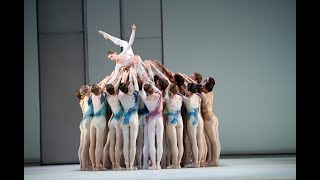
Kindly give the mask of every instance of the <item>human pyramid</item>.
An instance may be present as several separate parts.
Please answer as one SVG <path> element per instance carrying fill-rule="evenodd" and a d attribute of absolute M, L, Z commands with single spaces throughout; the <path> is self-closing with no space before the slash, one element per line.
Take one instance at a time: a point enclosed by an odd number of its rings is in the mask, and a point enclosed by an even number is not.
<path fill-rule="evenodd" d="M 212 90 L 216 81 L 211 77 L 206 78 L 202 83 L 202 76 L 198 73 L 194 72 L 190 77 L 180 72 L 173 73 L 156 60 L 141 60 L 140 56 L 134 54 L 131 47 L 134 41 L 136 26 L 132 25 L 132 32 L 129 42 L 114 37 L 102 31 L 98 31 L 104 38 L 123 48 L 122 52 L 118 54 L 114 51 L 109 51 L 107 57 L 116 63 L 115 70 L 101 81 L 90 86 L 85 84 L 78 90 L 76 94 L 80 101 L 80 106 L 83 113 L 83 118 L 80 124 L 80 146 L 78 152 L 81 170 L 98 171 L 110 169 L 115 170 L 156 169 L 190 167 L 218 166 L 221 148 L 219 139 L 218 126 L 219 122 L 212 109 L 214 95 Z"/>

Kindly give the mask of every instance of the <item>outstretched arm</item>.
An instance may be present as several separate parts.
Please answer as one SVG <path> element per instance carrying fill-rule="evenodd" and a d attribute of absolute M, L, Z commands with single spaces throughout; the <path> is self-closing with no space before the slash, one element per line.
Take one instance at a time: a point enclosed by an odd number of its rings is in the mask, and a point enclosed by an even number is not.
<path fill-rule="evenodd" d="M 146 81 L 144 77 L 142 80 L 141 78 L 143 85 L 142 83 L 142 88 L 139 92 L 139 94 L 142 100 L 145 100 L 147 96 L 146 95 L 146 91 L 145 93 L 144 86 Z"/>
<path fill-rule="evenodd" d="M 111 77 L 110 75 L 111 78 L 108 80 L 107 84 L 112 84 L 118 75 L 121 67 L 123 67 L 121 65 L 117 63 L 115 67 L 114 73 Z"/>
<path fill-rule="evenodd" d="M 151 62 L 150 61 L 150 66 L 155 70 L 157 75 L 160 77 L 164 78 L 165 79 L 169 82 L 170 82 L 168 78 L 167 79 L 167 75 L 166 77 L 162 72 L 160 72 L 156 66 Z"/>
<path fill-rule="evenodd" d="M 173 77 L 174 75 L 172 72 L 165 67 L 159 62 L 155 60 L 152 62 L 155 62 L 155 64 L 161 67 L 162 67 L 163 70 L 165 74 L 169 79 Z"/>
<path fill-rule="evenodd" d="M 169 99 L 169 92 L 170 82 L 169 84 L 165 90 L 164 100 L 165 99 Z"/>
<path fill-rule="evenodd" d="M 98 31 L 106 40 L 109 39 L 115 44 L 121 46 L 119 47 L 123 47 L 129 44 L 128 43 L 128 42 L 125 41 L 110 35 L 100 30 Z"/>
<path fill-rule="evenodd" d="M 190 82 L 197 84 L 198 83 L 185 74 L 179 73 L 180 75 L 184 77 L 184 78 Z"/>
<path fill-rule="evenodd" d="M 131 72 L 132 76 L 131 74 L 133 80 L 134 86 L 135 91 L 139 91 L 139 88 L 136 75 L 135 72 L 134 74 L 132 70 Z"/>
<path fill-rule="evenodd" d="M 127 52 L 131 47 L 134 41 L 135 35 L 136 27 L 134 24 L 130 27 L 132 27 L 132 31 L 129 42 L 127 46 L 124 46 L 123 52 Z"/>
<path fill-rule="evenodd" d="M 117 90 L 119 86 L 120 82 L 122 78 L 122 73 L 120 73 L 117 79 L 117 80 L 114 85 L 114 89 Z"/>

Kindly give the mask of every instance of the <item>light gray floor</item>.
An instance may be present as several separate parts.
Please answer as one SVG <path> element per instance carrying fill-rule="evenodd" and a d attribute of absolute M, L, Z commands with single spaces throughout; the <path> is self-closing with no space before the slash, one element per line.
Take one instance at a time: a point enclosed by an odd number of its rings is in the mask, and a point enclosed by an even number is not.
<path fill-rule="evenodd" d="M 95 180 L 99 179 L 108 180 L 116 179 L 120 180 L 148 179 L 156 180 L 163 179 L 167 179 L 174 180 L 172 179 L 194 180 L 198 179 L 205 180 L 216 180 L 221 179 L 225 180 L 230 179 L 244 180 L 261 179 L 265 180 L 284 179 L 296 179 L 296 156 L 292 156 L 288 157 L 247 157 L 243 158 L 235 157 L 222 158 L 220 161 L 221 165 L 218 167 L 192 168 L 173 169 L 151 170 L 120 171 L 112 171 L 110 170 L 106 171 L 92 172 L 79 171 L 79 165 L 61 165 L 39 166 L 24 166 L 24 179 L 27 180 L 90 180 Z"/>

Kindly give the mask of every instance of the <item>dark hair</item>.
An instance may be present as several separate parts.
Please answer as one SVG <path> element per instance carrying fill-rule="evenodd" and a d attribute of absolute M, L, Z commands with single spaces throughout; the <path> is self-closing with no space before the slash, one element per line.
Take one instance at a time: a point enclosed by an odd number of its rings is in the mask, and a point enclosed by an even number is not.
<path fill-rule="evenodd" d="M 96 95 L 99 95 L 100 90 L 100 86 L 96 83 L 92 85 L 91 91 L 94 95 L 98 96 Z"/>
<path fill-rule="evenodd" d="M 214 87 L 215 84 L 215 82 L 214 78 L 210 77 L 208 77 L 208 82 L 212 83 Z"/>
<path fill-rule="evenodd" d="M 113 95 L 115 92 L 114 86 L 111 84 L 107 84 L 106 86 L 106 90 L 109 94 Z"/>
<path fill-rule="evenodd" d="M 153 93 L 153 89 L 151 85 L 149 84 L 145 84 L 144 86 L 144 90 L 149 94 L 151 95 Z"/>
<path fill-rule="evenodd" d="M 184 80 L 183 76 L 182 76 L 178 74 L 174 74 L 175 81 L 178 87 L 180 87 L 184 84 L 185 80 Z"/>
<path fill-rule="evenodd" d="M 196 87 L 197 93 L 202 93 L 203 89 L 203 88 L 202 84 L 198 83 L 197 85 L 196 83 Z"/>
<path fill-rule="evenodd" d="M 108 51 L 107 55 L 112 54 L 116 53 L 115 52 L 114 50 L 109 50 L 111 51 Z"/>
<path fill-rule="evenodd" d="M 187 87 L 188 91 L 190 91 L 192 93 L 196 93 L 196 85 L 193 83 L 188 83 Z"/>
<path fill-rule="evenodd" d="M 178 92 L 177 86 L 178 87 L 176 84 L 172 83 L 171 85 L 170 83 L 169 91 L 174 94 L 177 94 Z"/>
<path fill-rule="evenodd" d="M 205 88 L 209 91 L 207 92 L 211 92 L 213 88 L 214 85 L 212 83 L 208 82 L 206 83 L 205 84 Z"/>
<path fill-rule="evenodd" d="M 160 90 L 165 90 L 169 84 L 169 83 L 166 79 L 162 78 L 159 78 L 158 82 L 159 81 Z"/>
<path fill-rule="evenodd" d="M 128 92 L 128 85 L 125 83 L 120 83 L 119 86 L 118 90 L 119 88 L 123 93 L 127 94 Z"/>
<path fill-rule="evenodd" d="M 154 77 L 154 82 L 156 83 L 159 79 L 160 77 L 159 76 L 155 74 Z"/>
<path fill-rule="evenodd" d="M 202 79 L 202 77 L 200 73 L 196 72 L 192 73 L 195 75 L 195 80 L 197 83 L 201 83 Z"/>
<path fill-rule="evenodd" d="M 137 79 L 139 90 L 142 90 L 142 87 L 143 83 L 140 78 L 137 78 Z"/>
<path fill-rule="evenodd" d="M 76 90 L 75 96 L 80 100 L 82 99 L 81 96 L 83 95 L 80 94 L 80 90 Z"/>

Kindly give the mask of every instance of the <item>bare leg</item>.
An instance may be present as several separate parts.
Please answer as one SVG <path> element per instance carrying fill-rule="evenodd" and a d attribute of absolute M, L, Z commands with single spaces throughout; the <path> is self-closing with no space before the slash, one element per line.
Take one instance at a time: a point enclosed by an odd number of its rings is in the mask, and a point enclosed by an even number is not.
<path fill-rule="evenodd" d="M 210 162 L 212 158 L 212 155 L 211 144 L 210 140 L 206 131 L 204 129 L 204 135 L 207 145 L 207 153 L 206 162 Z"/>
<path fill-rule="evenodd" d="M 101 125 L 96 129 L 96 143 L 95 154 L 96 170 L 100 170 L 99 171 L 103 170 L 103 167 L 101 163 L 103 151 L 103 143 L 105 136 L 105 129 L 106 125 L 104 122 L 103 124 L 99 124 Z"/>
<path fill-rule="evenodd" d="M 189 135 L 188 130 L 189 129 L 188 126 L 190 125 L 187 125 L 185 134 L 184 139 L 185 147 L 184 145 L 185 161 L 185 165 L 189 164 L 191 161 L 192 147 L 190 139 L 188 133 Z"/>
<path fill-rule="evenodd" d="M 188 134 L 190 135 L 190 139 L 192 148 L 193 160 L 194 160 L 191 166 L 189 167 L 199 167 L 199 152 L 197 144 L 197 125 L 193 125 L 190 123 L 188 123 Z M 191 122 L 193 121 L 191 120 L 190 120 Z"/>
<path fill-rule="evenodd" d="M 154 120 L 153 120 L 149 122 L 148 127 L 148 137 L 150 149 L 149 152 L 150 150 L 150 155 L 152 163 L 151 167 L 148 168 L 151 169 L 156 169 L 156 157 L 155 140 L 155 124 Z"/>
<path fill-rule="evenodd" d="M 204 167 L 205 165 L 207 154 L 207 148 L 208 150 L 207 145 L 207 143 L 205 137 L 205 132 L 206 131 L 202 130 L 203 134 L 202 135 L 202 142 L 203 148 L 202 155 L 200 161 L 200 167 Z"/>
<path fill-rule="evenodd" d="M 135 159 L 136 153 L 136 142 L 138 134 L 139 126 L 138 117 L 137 113 L 136 115 L 132 116 L 132 118 L 129 123 L 130 123 L 130 155 L 129 164 L 130 170 L 133 170 L 133 164 Z"/>
<path fill-rule="evenodd" d="M 138 163 L 138 169 L 141 169 L 142 167 L 142 153 L 143 145 L 144 127 L 143 125 L 139 125 L 139 128 L 137 140 L 137 154 L 136 158 Z M 139 120 L 140 122 L 140 119 Z"/>
<path fill-rule="evenodd" d="M 82 148 L 81 153 L 82 160 L 83 170 L 89 170 L 90 168 L 89 164 L 90 160 L 89 155 L 90 139 L 90 130 L 91 120 L 84 120 L 83 125 L 84 130 L 83 141 L 84 139 Z"/>
<path fill-rule="evenodd" d="M 116 130 L 113 123 L 115 122 L 111 122 L 109 129 L 109 138 L 110 144 L 109 151 L 110 157 L 112 164 L 112 169 L 115 170 L 115 166 L 116 162 L 115 157 L 115 151 L 116 135 Z"/>
<path fill-rule="evenodd" d="M 177 165 L 178 167 L 176 168 L 181 168 L 181 166 L 180 165 L 183 154 L 184 149 L 183 144 L 183 125 L 179 126 L 176 126 L 177 141 L 178 145 L 178 154 Z"/>
<path fill-rule="evenodd" d="M 167 135 L 165 137 L 164 141 L 165 140 L 167 156 L 166 154 L 166 166 L 170 168 L 171 168 L 172 153 L 172 149 L 171 144 L 169 138 L 169 136 L 165 133 L 167 132 L 163 133 Z"/>
<path fill-rule="evenodd" d="M 161 161 L 161 165 L 164 170 L 166 167 L 167 161 L 166 163 L 167 159 L 167 146 L 166 141 L 163 141 L 162 144 L 164 150 L 163 153 Z M 163 137 L 165 139 L 167 135 L 166 132 L 166 126 L 164 126 L 164 130 Z"/>
<path fill-rule="evenodd" d="M 122 128 L 123 132 L 122 130 L 123 134 L 123 152 L 126 168 L 127 169 L 129 169 L 129 125 L 123 125 Z"/>
<path fill-rule="evenodd" d="M 168 123 L 166 128 L 167 136 L 170 137 L 169 140 L 171 144 L 172 158 L 172 162 L 173 168 L 178 168 L 178 153 L 177 140 L 176 129 L 176 125 L 174 125 L 170 123 Z M 167 160 L 168 162 L 168 159 Z"/>
<path fill-rule="evenodd" d="M 162 145 L 164 128 L 163 123 L 163 118 L 161 117 L 158 118 L 154 120 L 157 121 L 156 129 L 154 130 L 156 130 L 157 146 L 157 169 L 161 169 L 160 164 L 160 163 L 162 156 L 163 152 L 163 148 Z"/>
<path fill-rule="evenodd" d="M 210 165 L 214 165 L 214 163 L 217 159 L 218 151 L 218 143 L 214 130 L 215 130 L 214 128 L 214 124 L 213 119 L 209 120 L 205 122 L 205 127 L 209 138 L 211 143 L 211 148 L 212 158 L 210 164 Z"/>
<path fill-rule="evenodd" d="M 200 119 L 198 124 L 196 132 L 197 133 L 197 137 L 198 153 L 198 158 L 199 162 L 197 167 L 200 167 L 200 161 L 202 160 L 204 151 L 204 144 L 203 139 L 204 141 L 203 132 L 203 121 L 204 120 Z"/>
<path fill-rule="evenodd" d="M 83 169 L 84 164 L 82 164 L 81 155 L 82 148 L 84 139 L 84 134 L 83 129 L 80 129 L 80 143 L 78 151 L 78 156 L 80 164 L 80 170 L 84 170 Z"/>
<path fill-rule="evenodd" d="M 108 162 L 110 158 L 109 154 L 110 144 L 110 136 L 108 132 L 107 139 L 107 140 L 104 146 L 103 153 L 103 167 L 107 169 L 108 167 L 108 163 L 110 162 Z"/>
<path fill-rule="evenodd" d="M 120 163 L 121 154 L 122 146 L 122 130 L 120 126 L 120 124 L 118 124 L 114 127 L 116 127 L 116 137 L 115 152 L 116 150 L 115 155 L 115 170 L 121 170 Z"/>
<path fill-rule="evenodd" d="M 95 122 L 92 122 L 90 126 L 90 143 L 89 154 L 93 169 L 94 171 L 96 166 L 95 157 L 95 153 L 96 137 L 96 129 L 93 123 Z"/>
<path fill-rule="evenodd" d="M 217 159 L 215 160 L 215 164 L 216 166 L 219 165 L 219 162 L 221 150 L 221 146 L 219 136 L 219 129 L 218 131 L 219 121 L 218 119 L 215 115 L 214 118 L 216 120 L 214 124 L 215 133 L 215 137 L 217 141 L 218 146 L 217 153 Z"/>
<path fill-rule="evenodd" d="M 143 154 L 143 169 L 148 169 L 149 167 L 148 161 L 149 157 L 149 149 L 150 149 L 148 137 L 148 127 L 146 124 L 144 127 L 144 139 Z"/>

